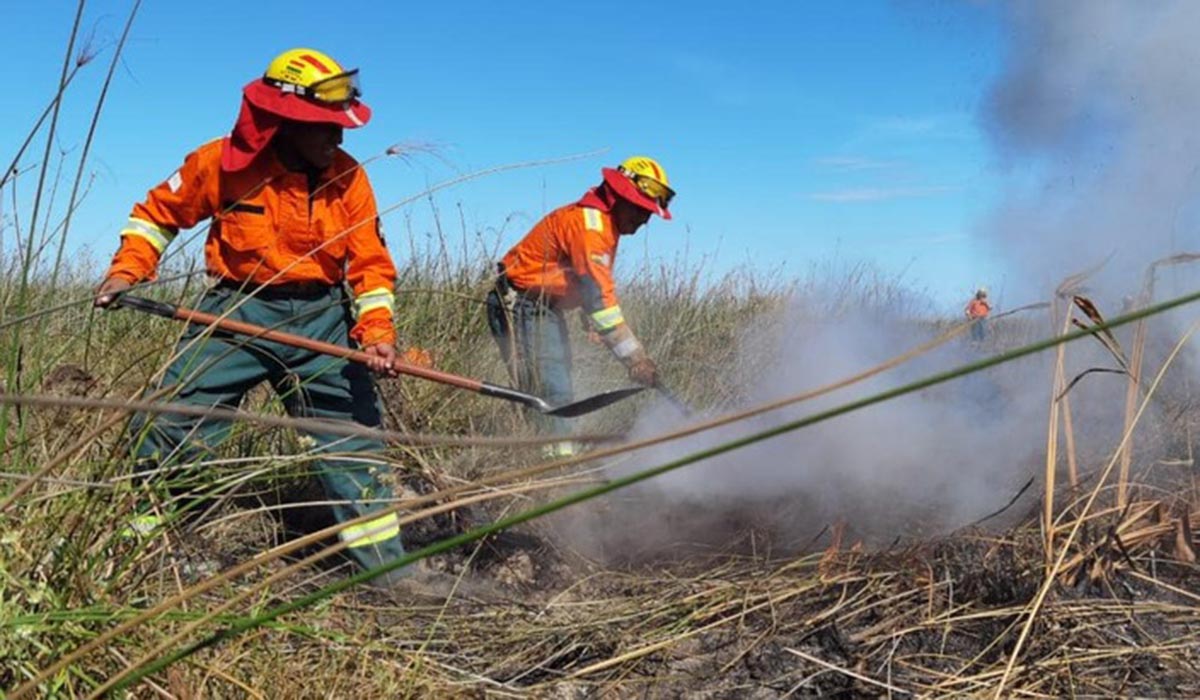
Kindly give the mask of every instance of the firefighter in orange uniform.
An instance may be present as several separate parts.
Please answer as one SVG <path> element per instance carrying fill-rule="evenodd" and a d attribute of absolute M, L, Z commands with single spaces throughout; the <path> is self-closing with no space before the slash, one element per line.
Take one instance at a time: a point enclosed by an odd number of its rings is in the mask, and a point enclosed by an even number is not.
<path fill-rule="evenodd" d="M 161 256 L 180 231 L 210 220 L 204 252 L 211 283 L 198 306 L 203 311 L 343 345 L 354 342 L 372 357 L 369 369 L 388 374 L 397 355 L 393 316 L 395 267 L 381 235 L 374 194 L 363 168 L 340 148 L 343 129 L 365 126 L 372 113 L 358 98 L 357 70 L 346 70 L 326 54 L 310 49 L 292 49 L 273 59 L 263 76 L 245 85 L 239 117 L 231 134 L 190 152 L 182 166 L 136 205 L 121 235 L 121 245 L 96 296 L 96 306 L 108 307 L 131 285 L 153 278 Z M 200 406 L 236 407 L 251 388 L 268 380 L 293 416 L 353 421 L 373 428 L 381 425 L 381 408 L 367 366 L 273 343 L 214 335 L 191 325 L 162 381 L 175 392 L 174 400 Z M 339 523 L 383 508 L 392 494 L 378 474 L 387 469 L 379 439 L 312 434 L 317 470 Z M 163 469 L 178 476 L 214 454 L 213 449 L 230 434 L 228 422 L 169 415 L 137 417 L 138 439 L 135 448 L 139 469 Z M 403 555 L 397 515 L 390 513 L 340 530 L 352 559 L 366 569 Z M 129 530 L 144 533 L 157 529 L 169 515 L 160 510 L 139 515 Z"/>
<path fill-rule="evenodd" d="M 992 310 L 992 306 L 988 299 L 988 292 L 986 288 L 980 287 L 964 309 L 964 313 L 968 319 L 974 322 L 971 328 L 971 339 L 975 342 L 981 342 L 985 339 L 987 318 Z"/>
<path fill-rule="evenodd" d="M 624 319 L 615 288 L 613 272 L 620 236 L 633 234 L 654 214 L 670 220 L 669 205 L 674 195 L 665 171 L 654 159 L 635 155 L 616 168 L 602 168 L 603 181 L 577 201 L 547 214 L 499 263 L 496 288 L 488 293 L 487 304 L 489 327 L 521 389 L 541 395 L 554 406 L 572 401 L 571 354 L 564 312 L 581 307 L 589 327 L 626 367 L 632 380 L 651 387 L 657 381 L 655 365 Z M 547 449 L 548 456 L 571 456 L 578 447 L 565 440 Z M 559 435 L 569 432 L 564 418 L 544 418 L 550 431 Z"/>

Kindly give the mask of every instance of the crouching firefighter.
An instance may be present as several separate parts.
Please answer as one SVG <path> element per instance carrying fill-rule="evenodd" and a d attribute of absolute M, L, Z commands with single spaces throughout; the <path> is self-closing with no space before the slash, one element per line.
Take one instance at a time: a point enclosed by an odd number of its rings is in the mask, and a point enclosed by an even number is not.
<path fill-rule="evenodd" d="M 353 342 L 371 356 L 370 370 L 389 374 L 397 354 L 393 316 L 395 267 L 381 236 L 374 192 L 362 167 L 341 149 L 343 129 L 365 126 L 372 113 L 358 98 L 357 70 L 346 70 L 326 54 L 310 49 L 293 49 L 274 58 L 263 76 L 245 85 L 239 116 L 231 134 L 191 151 L 180 168 L 149 192 L 145 201 L 134 206 L 106 278 L 96 293 L 95 306 L 110 307 L 130 285 L 153 278 L 160 258 L 179 231 L 210 220 L 204 251 L 210 284 L 198 305 L 202 311 L 346 346 Z M 381 409 L 368 366 L 270 342 L 209 334 L 204 328 L 189 326 L 162 380 L 175 401 L 203 407 L 236 407 L 250 389 L 267 380 L 293 416 L 354 421 L 369 427 L 381 426 Z M 315 434 L 310 435 L 318 475 L 339 523 L 384 508 L 392 493 L 378 476 L 387 470 L 382 443 L 374 438 Z M 204 461 L 230 432 L 229 422 L 172 415 L 135 418 L 137 469 L 181 477 Z M 366 569 L 403 555 L 397 515 L 389 513 L 339 531 L 353 560 Z M 144 533 L 160 525 L 157 515 L 142 515 L 130 526 Z"/>
<path fill-rule="evenodd" d="M 582 307 L 585 326 L 595 332 L 627 369 L 632 380 L 650 387 L 656 383 L 656 366 L 626 322 L 617 297 L 612 271 L 621 235 L 633 235 L 654 214 L 670 220 L 669 205 L 674 195 L 664 170 L 654 159 L 635 155 L 616 168 L 602 168 L 603 181 L 578 200 L 546 215 L 499 262 L 496 286 L 487 296 L 487 315 L 490 329 L 519 388 L 541 396 L 554 406 L 572 402 L 571 354 L 564 312 Z M 543 428 L 553 434 L 568 434 L 567 421 L 560 417 L 539 416 Z M 574 456 L 579 447 L 567 440 L 547 447 L 547 457 Z"/>

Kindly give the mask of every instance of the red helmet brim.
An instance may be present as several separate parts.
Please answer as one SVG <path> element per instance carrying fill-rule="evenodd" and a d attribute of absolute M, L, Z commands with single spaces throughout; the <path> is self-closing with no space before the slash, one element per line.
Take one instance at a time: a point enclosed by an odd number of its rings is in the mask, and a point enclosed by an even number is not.
<path fill-rule="evenodd" d="M 612 168 L 602 168 L 602 174 L 605 182 L 616 195 L 642 208 L 660 216 L 663 220 L 670 220 L 672 216 L 668 209 L 662 206 L 654 199 L 643 193 L 629 178 Z"/>
<path fill-rule="evenodd" d="M 323 104 L 291 93 L 286 93 L 275 87 L 265 83 L 259 78 L 244 86 L 243 95 L 254 106 L 283 118 L 302 122 L 335 124 L 347 128 L 356 128 L 366 125 L 372 116 L 369 106 L 355 99 L 344 105 Z"/>

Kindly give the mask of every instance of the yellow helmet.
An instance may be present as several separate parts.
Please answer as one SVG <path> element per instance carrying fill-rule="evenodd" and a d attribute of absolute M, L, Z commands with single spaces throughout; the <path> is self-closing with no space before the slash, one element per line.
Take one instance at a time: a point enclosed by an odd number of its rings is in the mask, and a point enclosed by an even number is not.
<path fill-rule="evenodd" d="M 272 60 L 263 76 L 250 82 L 243 90 L 244 97 L 252 106 L 282 118 L 305 122 L 332 123 L 347 128 L 361 127 L 369 121 L 372 111 L 358 99 L 361 94 L 358 84 L 358 69 L 346 70 L 325 53 L 307 48 L 298 48 L 283 52 Z"/>
<path fill-rule="evenodd" d="M 614 170 L 604 169 L 605 181 L 616 190 L 617 194 L 652 212 L 657 213 L 665 219 L 671 218 L 668 207 L 675 194 L 669 185 L 669 180 L 665 171 L 659 163 L 653 159 L 645 156 L 633 156 L 625 160 Z"/>
<path fill-rule="evenodd" d="M 358 69 L 347 71 L 338 63 L 324 52 L 306 48 L 298 48 L 283 52 L 272 60 L 263 77 L 264 82 L 279 88 L 282 92 L 295 94 L 320 102 L 330 104 L 346 103 L 358 97 L 361 93 L 357 82 Z"/>
<path fill-rule="evenodd" d="M 243 104 L 233 131 L 222 152 L 222 169 L 232 172 L 244 169 L 268 145 L 278 128 L 281 119 L 309 123 L 333 124 L 345 128 L 357 128 L 365 125 L 371 118 L 371 109 L 358 99 L 360 92 L 357 81 L 358 70 L 346 70 L 326 54 L 312 49 L 300 48 L 283 52 L 271 61 L 264 75 L 249 82 L 243 89 Z"/>

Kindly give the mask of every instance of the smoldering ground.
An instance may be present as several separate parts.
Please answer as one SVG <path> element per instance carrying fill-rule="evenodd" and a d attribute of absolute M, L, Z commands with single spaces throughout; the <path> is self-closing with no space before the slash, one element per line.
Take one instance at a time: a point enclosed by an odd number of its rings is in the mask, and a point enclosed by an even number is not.
<path fill-rule="evenodd" d="M 745 537 L 757 538 L 752 545 L 783 552 L 806 548 L 826 526 L 843 521 L 848 535 L 875 543 L 939 533 L 967 523 L 1001 507 L 1029 477 L 1044 446 L 1036 437 L 1045 430 L 1047 360 L 1042 356 L 910 395 L 693 464 L 612 496 L 603 505 L 573 517 L 566 529 L 583 550 L 608 558 L 660 556 L 676 548 L 732 546 Z M 857 308 L 833 317 L 812 316 L 810 306 L 798 301 L 777 317 L 759 319 L 741 340 L 736 371 L 747 385 L 745 408 L 815 389 L 871 368 L 942 333 L 946 329 L 880 308 Z M 986 347 L 959 338 L 894 370 L 834 393 L 678 441 L 650 448 L 607 466 L 611 475 L 622 475 L 657 465 L 980 358 Z M 655 435 L 700 417 L 685 417 L 668 402 L 660 402 L 641 414 L 633 438 Z"/>
<path fill-rule="evenodd" d="M 845 545 L 860 540 L 872 548 L 933 537 L 972 524 L 1002 508 L 1032 480 L 1020 500 L 983 526 L 998 530 L 1036 514 L 1043 487 L 1048 407 L 1052 398 L 1054 352 L 1048 351 L 698 462 L 617 493 L 558 519 L 558 528 L 581 552 L 610 561 L 658 560 L 720 550 L 783 555 L 825 547 L 833 525 L 842 524 Z M 888 313 L 886 309 L 855 308 L 831 319 L 810 315 L 803 304 L 795 304 L 773 319 L 760 319 L 742 340 L 739 351 L 741 379 L 751 383 L 743 405 L 722 407 L 723 414 L 800 394 L 872 368 L 945 332 L 947 326 Z M 678 441 L 646 449 L 606 465 L 611 477 L 655 466 L 973 361 L 1050 334 L 1050 320 L 1041 310 L 1024 317 L 993 323 L 985 343 L 972 343 L 965 335 L 902 365 L 846 389 Z M 1067 395 L 1075 408 L 1072 432 L 1081 483 L 1087 483 L 1113 454 L 1122 436 L 1124 374 L 1084 372 L 1092 368 L 1118 369 L 1114 356 L 1091 338 L 1071 342 L 1066 353 L 1067 380 L 1083 375 Z M 686 417 L 665 400 L 649 407 L 639 418 L 633 439 L 656 435 L 707 416 Z M 1142 437 L 1167 426 L 1162 405 L 1154 402 L 1143 421 Z M 1154 450 L 1142 449 L 1145 456 L 1159 455 L 1160 439 Z"/>

